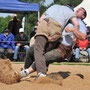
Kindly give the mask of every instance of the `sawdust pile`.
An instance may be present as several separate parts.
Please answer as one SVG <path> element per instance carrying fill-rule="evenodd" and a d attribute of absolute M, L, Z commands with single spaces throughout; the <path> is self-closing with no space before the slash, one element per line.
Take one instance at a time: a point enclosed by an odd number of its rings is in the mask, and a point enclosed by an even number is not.
<path fill-rule="evenodd" d="M 7 84 L 11 84 L 16 83 L 20 81 L 21 77 L 19 73 L 15 72 L 11 65 L 11 63 L 9 59 L 3 60 L 5 59 L 0 59 L 0 82 Z"/>

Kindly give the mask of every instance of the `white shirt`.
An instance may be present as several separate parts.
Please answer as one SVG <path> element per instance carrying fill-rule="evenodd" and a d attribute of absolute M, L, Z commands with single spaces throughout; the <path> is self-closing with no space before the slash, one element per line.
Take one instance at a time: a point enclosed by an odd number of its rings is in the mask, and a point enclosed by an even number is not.
<path fill-rule="evenodd" d="M 65 32 L 65 28 L 62 33 L 63 39 L 61 42 L 63 45 L 67 46 L 71 46 L 73 42 L 74 36 L 73 32 Z M 83 21 L 80 20 L 82 19 L 78 19 L 78 20 L 80 27 L 79 31 L 85 34 L 86 36 L 86 30 L 87 30 L 86 26 Z M 73 27 L 73 25 L 71 24 L 66 25 L 69 27 Z"/>

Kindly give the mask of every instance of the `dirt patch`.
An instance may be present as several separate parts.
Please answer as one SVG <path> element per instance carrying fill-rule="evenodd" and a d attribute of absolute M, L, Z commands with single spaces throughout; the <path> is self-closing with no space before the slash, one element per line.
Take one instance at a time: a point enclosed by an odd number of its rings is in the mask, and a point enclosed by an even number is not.
<path fill-rule="evenodd" d="M 36 82 L 35 79 L 37 76 L 37 72 L 35 72 L 31 74 L 30 73 L 30 78 L 26 80 L 21 80 L 20 82 L 8 85 L 3 83 L 0 83 L 0 90 L 90 90 L 90 66 L 73 65 L 50 65 L 49 68 L 48 73 L 46 74 L 50 75 L 49 80 L 47 78 L 46 81 L 43 82 L 42 78 L 40 83 L 40 79 L 38 78 Z M 13 71 L 17 71 L 20 72 L 20 68 L 24 66 L 24 64 L 12 64 L 11 67 L 15 70 Z M 60 82 L 56 79 L 60 78 Z M 62 85 L 57 84 L 59 83 L 62 83 Z M 0 66 L 2 65 L 1 63 Z M 55 78 L 54 76 L 55 74 Z"/>
<path fill-rule="evenodd" d="M 44 77 L 39 77 L 35 79 L 35 83 L 44 84 L 48 84 L 52 83 L 62 86 L 62 81 L 63 79 L 60 74 L 59 76 L 59 73 L 50 73 L 52 74 L 48 74 L 48 76 Z"/>
<path fill-rule="evenodd" d="M 9 59 L 6 60 L 2 59 L 0 61 L 0 82 L 8 84 L 11 84 L 19 82 L 21 77 L 20 77 L 19 73 L 14 71 L 11 65 L 12 65 Z"/>

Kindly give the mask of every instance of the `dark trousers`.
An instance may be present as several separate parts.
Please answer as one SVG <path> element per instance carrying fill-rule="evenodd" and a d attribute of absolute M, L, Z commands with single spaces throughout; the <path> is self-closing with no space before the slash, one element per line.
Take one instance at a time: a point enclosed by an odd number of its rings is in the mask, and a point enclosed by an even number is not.
<path fill-rule="evenodd" d="M 34 52 L 35 61 L 37 72 L 37 73 L 41 72 L 46 73 L 47 71 L 47 69 L 45 57 L 45 53 L 50 50 L 54 48 L 55 48 L 55 47 L 57 43 L 57 41 L 52 43 L 48 43 L 48 41 L 46 37 L 44 36 L 37 36 L 35 41 Z"/>
<path fill-rule="evenodd" d="M 12 49 L 10 48 L 0 48 L 0 57 L 1 59 L 5 59 L 10 58 L 10 57 L 12 53 Z"/>
<path fill-rule="evenodd" d="M 44 61 L 45 59 L 44 63 L 47 71 L 48 62 L 47 64 L 46 61 L 48 61 L 50 63 L 54 61 L 57 61 L 55 60 L 61 58 L 59 57 L 60 55 L 55 48 L 57 48 L 59 44 L 56 42 L 58 41 L 54 42 L 50 42 L 48 43 L 46 38 L 43 36 L 41 37 L 46 39 L 46 42 L 44 49 L 43 47 L 43 56 L 45 58 Z M 36 66 L 35 63 L 34 64 L 34 65 L 31 63 L 35 62 L 37 62 L 37 60 L 35 61 L 34 55 L 40 54 L 37 50 L 37 52 L 38 53 L 34 54 L 34 46 L 36 45 L 34 45 L 30 47 L 27 52 L 24 60 L 25 62 L 24 67 L 25 69 L 28 68 L 32 65 L 34 66 L 33 69 L 35 70 L 36 70 Z M 43 42 L 41 43 L 45 42 L 44 40 L 39 38 L 40 42 Z M 38 61 L 41 63 L 41 67 L 42 65 L 43 60 L 41 60 L 42 61 Z M 41 59 L 43 58 L 42 57 L 38 55 L 38 59 L 41 57 Z M 38 46 L 37 48 L 40 50 L 40 49 Z M 56 50 L 51 50 L 54 49 Z M 49 53 L 49 51 L 50 51 L 50 52 Z M 56 52 L 57 52 L 57 53 L 56 54 Z M 39 65 L 39 64 L 38 63 L 38 65 Z M 34 69 L 34 68 L 35 68 L 35 69 Z"/>
<path fill-rule="evenodd" d="M 48 49 L 49 51 L 44 54 L 45 58 L 45 60 L 47 68 L 48 68 L 49 64 L 55 62 L 61 62 L 62 61 L 61 56 L 57 49 L 50 50 L 49 49 L 51 48 Z M 30 67 L 31 66 L 35 72 L 36 70 L 36 66 L 34 56 L 34 45 L 29 48 L 27 53 L 26 54 L 24 68 L 26 69 Z M 51 45 L 50 44 L 50 46 L 51 46 Z"/>
<path fill-rule="evenodd" d="M 25 69 L 30 67 L 34 61 L 34 45 L 32 45 L 28 50 L 26 53 L 26 55 L 24 59 L 25 62 L 24 67 Z"/>

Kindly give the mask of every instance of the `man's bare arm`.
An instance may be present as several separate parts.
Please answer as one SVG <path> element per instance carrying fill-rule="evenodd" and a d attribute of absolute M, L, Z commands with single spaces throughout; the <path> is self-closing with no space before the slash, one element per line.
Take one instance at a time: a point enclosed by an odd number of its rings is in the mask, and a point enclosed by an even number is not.
<path fill-rule="evenodd" d="M 45 18 L 45 14 L 43 14 L 39 19 L 37 23 L 39 25 L 40 22 Z"/>
<path fill-rule="evenodd" d="M 76 38 L 80 40 L 85 40 L 85 36 L 86 36 L 84 33 L 80 32 L 73 27 L 66 27 L 65 30 L 67 32 L 73 32 Z"/>
<path fill-rule="evenodd" d="M 72 20 L 72 22 L 76 30 L 79 30 L 80 26 L 78 21 L 76 17 L 73 17 Z"/>

